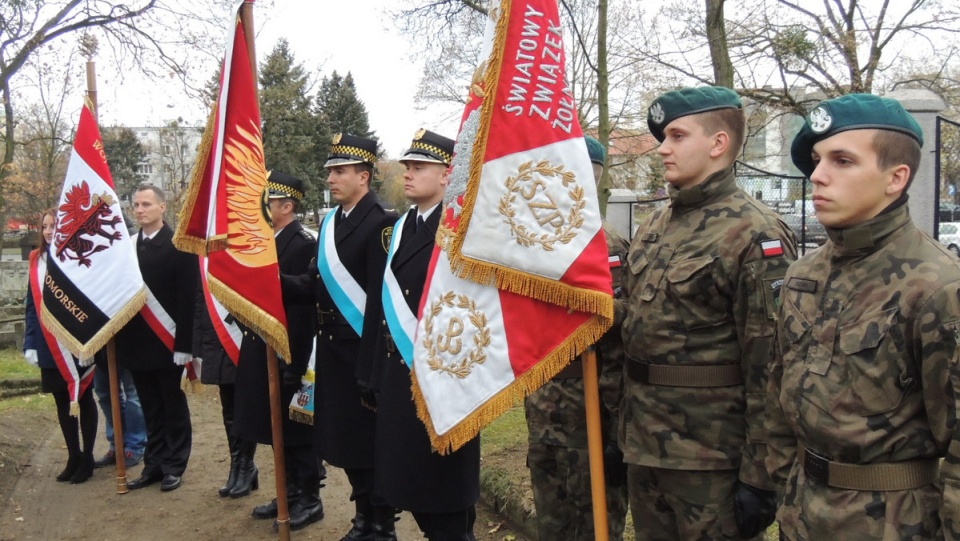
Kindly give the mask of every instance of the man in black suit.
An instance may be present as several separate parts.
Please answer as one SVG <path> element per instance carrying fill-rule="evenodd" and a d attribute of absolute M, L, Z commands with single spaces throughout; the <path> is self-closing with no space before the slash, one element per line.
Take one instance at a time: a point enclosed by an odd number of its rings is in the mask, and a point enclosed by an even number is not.
<path fill-rule="evenodd" d="M 387 209 L 370 189 L 377 152 L 376 140 L 345 134 L 336 134 L 326 164 L 331 195 L 340 205 L 324 219 L 320 230 L 317 264 L 309 273 L 298 276 L 282 275 L 286 302 L 303 302 L 304 297 L 316 301 L 319 327 L 316 360 L 317 380 L 314 423 L 315 447 L 317 457 L 345 470 L 351 485 L 356 511 L 352 528 L 342 540 L 396 539 L 394 509 L 373 499 L 374 467 L 373 456 L 375 413 L 361 404 L 357 373 L 359 361 L 372 355 L 379 322 L 374 308 L 380 294 L 387 249 L 397 213 Z"/>
<path fill-rule="evenodd" d="M 306 304 L 286 304 L 285 309 L 291 353 L 290 363 L 279 360 L 284 455 L 291 530 L 297 530 L 323 518 L 323 509 L 319 494 L 321 474 L 313 449 L 312 427 L 289 419 L 289 405 L 307 369 L 316 330 L 316 313 Z M 245 328 L 240 350 L 236 383 L 235 417 L 234 432 L 242 441 L 241 450 L 251 443 L 272 444 L 266 344 L 254 331 Z M 302 226 L 296 216 L 304 196 L 303 180 L 277 171 L 271 171 L 268 177 L 269 211 L 275 236 L 280 273 L 301 274 L 308 271 L 311 259 L 316 255 L 316 240 Z M 245 496 L 258 483 L 257 471 L 252 459 L 252 453 L 248 448 L 249 458 L 241 457 L 240 480 L 230 493 L 231 497 Z M 277 503 L 273 501 L 255 508 L 252 514 L 253 518 L 277 518 Z"/>
<path fill-rule="evenodd" d="M 192 333 L 195 296 L 199 269 L 196 256 L 177 250 L 172 243 L 173 230 L 162 220 L 166 205 L 164 192 L 153 184 L 140 185 L 134 196 L 133 205 L 136 218 L 141 228 L 136 240 L 139 267 L 148 290 L 148 303 L 116 336 L 116 345 L 119 362 L 131 371 L 141 402 L 146 423 L 148 437 L 143 459 L 144 467 L 139 477 L 128 484 L 130 490 L 138 489 L 160 482 L 163 492 L 180 488 L 190 454 L 192 442 L 192 429 L 187 399 L 180 386 L 186 364 L 192 360 Z"/>
<path fill-rule="evenodd" d="M 414 205 L 396 225 L 385 273 L 377 345 L 370 369 L 370 387 L 374 390 L 377 409 L 375 460 L 375 493 L 390 505 L 411 512 L 427 539 L 433 541 L 474 541 L 473 527 L 476 517 L 475 505 L 479 497 L 480 442 L 478 436 L 452 454 L 441 455 L 433 450 L 425 427 L 418 417 L 411 391 L 412 350 L 418 312 L 437 232 L 443 213 L 442 200 L 449 181 L 449 168 L 455 141 L 432 132 L 421 129 L 400 161 L 405 165 L 404 194 Z"/>

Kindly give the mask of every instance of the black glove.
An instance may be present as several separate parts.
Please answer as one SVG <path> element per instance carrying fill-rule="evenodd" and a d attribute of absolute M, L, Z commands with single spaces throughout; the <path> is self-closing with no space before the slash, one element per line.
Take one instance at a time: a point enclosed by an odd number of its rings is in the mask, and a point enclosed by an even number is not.
<path fill-rule="evenodd" d="M 775 520 L 777 507 L 777 492 L 760 489 L 738 481 L 735 495 L 734 504 L 735 519 L 742 538 L 751 539 L 766 529 Z"/>
<path fill-rule="evenodd" d="M 299 389 L 301 385 L 302 381 L 302 375 L 296 374 L 289 370 L 284 370 L 282 376 L 281 380 L 281 384 L 283 387 L 288 389 L 291 388 Z"/>
<path fill-rule="evenodd" d="M 603 451 L 604 471 L 607 486 L 614 487 L 622 486 L 626 482 L 627 470 L 627 466 L 623 461 L 624 456 L 622 452 L 615 441 L 607 441 Z"/>
<path fill-rule="evenodd" d="M 361 403 L 362 406 L 373 411 L 377 411 L 377 404 L 376 391 L 370 387 L 367 383 L 359 381 L 358 380 L 357 385 Z"/>

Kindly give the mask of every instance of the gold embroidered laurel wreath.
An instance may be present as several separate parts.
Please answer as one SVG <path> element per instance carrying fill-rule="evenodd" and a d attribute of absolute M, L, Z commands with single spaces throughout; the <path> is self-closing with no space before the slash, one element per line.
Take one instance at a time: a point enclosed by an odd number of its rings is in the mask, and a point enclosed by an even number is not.
<path fill-rule="evenodd" d="M 465 295 L 448 291 L 437 300 L 431 303 L 425 322 L 425 336 L 422 343 L 428 351 L 428 366 L 431 370 L 445 372 L 463 380 L 471 374 L 474 365 L 483 364 L 486 358 L 485 348 L 490 345 L 490 331 L 487 327 L 487 318 L 485 314 L 477 310 L 476 302 Z M 469 311 L 468 318 L 477 331 L 472 340 L 475 347 L 457 362 L 446 364 L 439 355 L 441 351 L 449 352 L 451 356 L 456 356 L 462 349 L 462 344 L 457 337 L 462 334 L 463 320 L 458 317 L 450 317 L 448 329 L 440 335 L 435 337 L 433 331 L 436 317 L 446 308 L 456 307 Z"/>
<path fill-rule="evenodd" d="M 508 191 L 501 197 L 498 210 L 505 218 L 518 244 L 527 247 L 539 244 L 545 251 L 552 251 L 556 243 L 566 244 L 572 241 L 577 235 L 584 222 L 582 211 L 586 204 L 584 190 L 576 181 L 576 176 L 573 172 L 565 171 L 563 165 L 555 166 L 544 160 L 533 166 L 533 162 L 524 162 L 518 169 L 518 175 L 506 178 L 505 185 Z M 541 223 L 544 228 L 553 227 L 553 232 L 538 233 L 529 229 L 515 220 L 517 213 L 514 207 L 519 194 L 529 203 L 537 194 L 538 187 L 542 189 L 545 183 L 534 175 L 542 177 L 560 177 L 563 187 L 568 189 L 568 194 L 573 203 L 568 214 L 563 218 L 558 209 L 554 210 L 555 218 Z M 561 223 L 556 223 L 557 218 L 561 219 Z"/>

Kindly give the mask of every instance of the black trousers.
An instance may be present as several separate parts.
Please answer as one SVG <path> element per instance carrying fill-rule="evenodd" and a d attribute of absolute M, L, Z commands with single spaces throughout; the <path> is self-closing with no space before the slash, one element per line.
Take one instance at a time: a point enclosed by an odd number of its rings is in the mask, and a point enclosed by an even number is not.
<path fill-rule="evenodd" d="M 186 397 L 180 386 L 184 368 L 171 364 L 171 368 L 159 370 L 130 370 L 139 395 L 146 423 L 148 439 L 143 459 L 144 467 L 141 475 L 149 476 L 170 475 L 181 476 L 186 468 L 192 447 L 192 429 L 189 409 Z"/>
<path fill-rule="evenodd" d="M 413 517 L 424 534 L 429 541 L 476 541 L 473 531 L 474 524 L 476 519 L 476 510 L 475 505 L 461 511 L 442 513 L 434 513 L 412 512 Z"/>

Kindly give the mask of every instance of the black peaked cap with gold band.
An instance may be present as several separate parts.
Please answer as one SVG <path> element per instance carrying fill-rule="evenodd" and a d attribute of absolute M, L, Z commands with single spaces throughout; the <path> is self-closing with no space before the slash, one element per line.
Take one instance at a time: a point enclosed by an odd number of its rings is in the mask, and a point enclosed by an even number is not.
<path fill-rule="evenodd" d="M 454 151 L 455 141 L 434 132 L 424 129 L 420 129 L 415 135 L 412 141 L 411 146 L 400 159 L 399 162 L 412 161 L 438 163 L 450 165 Z"/>
<path fill-rule="evenodd" d="M 289 198 L 302 202 L 304 198 L 304 184 L 302 180 L 291 175 L 277 171 L 269 171 L 267 179 L 267 188 L 270 199 Z"/>
<path fill-rule="evenodd" d="M 797 168 L 808 177 L 813 173 L 816 167 L 812 155 L 813 146 L 818 142 L 844 131 L 863 129 L 876 129 L 900 132 L 912 138 L 922 147 L 923 143 L 923 131 L 913 116 L 905 110 L 897 100 L 871 94 L 855 93 L 828 100 L 822 102 L 810 112 L 791 146 L 791 158 Z"/>
<path fill-rule="evenodd" d="M 365 163 L 374 166 L 377 158 L 377 140 L 346 134 L 339 133 L 333 136 L 331 149 L 324 167 L 327 168 L 335 166 Z"/>
<path fill-rule="evenodd" d="M 652 135 L 661 143 L 665 138 L 664 129 L 672 122 L 681 117 L 723 109 L 742 109 L 742 103 L 737 93 L 727 87 L 706 86 L 708 87 L 685 88 L 665 93 L 657 98 L 648 109 L 647 123 Z"/>

